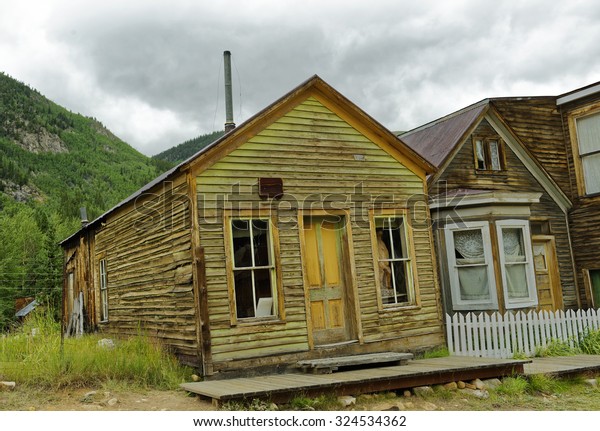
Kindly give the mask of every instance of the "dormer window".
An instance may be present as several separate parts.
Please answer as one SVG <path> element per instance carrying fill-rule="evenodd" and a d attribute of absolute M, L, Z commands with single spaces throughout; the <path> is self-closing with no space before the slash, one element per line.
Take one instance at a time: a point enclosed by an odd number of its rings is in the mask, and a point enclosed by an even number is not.
<path fill-rule="evenodd" d="M 473 140 L 474 155 L 475 167 L 477 171 L 501 171 L 504 169 L 502 149 L 502 142 L 498 137 L 490 138 L 474 137 Z"/>

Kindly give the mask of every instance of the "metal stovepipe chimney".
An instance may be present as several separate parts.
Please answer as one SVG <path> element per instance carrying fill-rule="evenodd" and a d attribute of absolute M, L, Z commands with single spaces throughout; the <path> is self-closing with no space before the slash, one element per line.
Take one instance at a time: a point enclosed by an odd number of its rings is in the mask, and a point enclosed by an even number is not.
<path fill-rule="evenodd" d="M 224 51 L 224 72 L 225 94 L 226 119 L 225 122 L 224 129 L 226 133 L 230 131 L 235 128 L 235 124 L 233 120 L 232 88 L 231 69 L 231 55 L 230 51 Z"/>

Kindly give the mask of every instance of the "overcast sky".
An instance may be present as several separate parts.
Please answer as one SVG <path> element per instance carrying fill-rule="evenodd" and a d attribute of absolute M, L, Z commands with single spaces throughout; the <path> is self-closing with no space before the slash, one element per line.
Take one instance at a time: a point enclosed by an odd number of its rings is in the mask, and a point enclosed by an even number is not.
<path fill-rule="evenodd" d="M 235 123 L 240 123 L 316 73 L 389 129 L 405 131 L 487 97 L 504 96 L 556 95 L 600 80 L 600 3 L 593 0 L 545 1 L 523 0 L 506 1 L 464 0 L 319 1 L 257 0 L 237 1 L 211 0 L 0 0 L 0 70 L 40 91 L 44 95 L 72 111 L 97 118 L 122 139 L 149 156 L 191 138 L 223 127 L 224 111 L 222 51 L 232 51 Z"/>

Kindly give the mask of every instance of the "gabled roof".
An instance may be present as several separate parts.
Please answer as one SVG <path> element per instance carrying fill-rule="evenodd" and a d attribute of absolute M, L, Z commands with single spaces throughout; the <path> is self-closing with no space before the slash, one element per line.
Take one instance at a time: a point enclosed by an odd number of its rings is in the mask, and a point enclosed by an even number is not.
<path fill-rule="evenodd" d="M 484 117 L 500 135 L 506 143 L 538 182 L 561 208 L 565 212 L 572 206 L 571 201 L 539 162 L 517 136 L 493 105 L 494 100 L 499 98 L 492 98 L 483 100 L 432 122 L 400 135 L 401 139 L 438 168 L 438 173 L 427 180 L 431 183 L 435 181 L 446 168 L 461 147 L 467 137 L 477 126 Z M 502 98 L 502 99 L 520 101 L 522 97 Z"/>
<path fill-rule="evenodd" d="M 471 105 L 463 109 L 400 135 L 401 140 L 411 147 L 435 166 L 439 168 L 458 144 L 462 142 L 463 138 L 476 121 L 486 111 L 489 100 L 485 99 L 473 105 Z"/>
<path fill-rule="evenodd" d="M 406 167 L 414 172 L 420 171 L 419 176 L 423 178 L 428 174 L 435 172 L 436 168 L 427 160 L 348 99 L 328 84 L 318 76 L 314 75 L 310 78 L 229 132 L 205 147 L 189 158 L 161 175 L 141 188 L 137 191 L 60 243 L 62 245 L 77 237 L 84 232 L 105 221 L 107 217 L 118 209 L 132 202 L 137 198 L 165 181 L 202 164 L 204 160 L 213 158 L 214 154 L 221 155 L 220 151 L 224 148 L 233 149 L 247 140 L 256 133 L 291 109 L 296 103 L 310 96 L 316 97 L 329 108 L 346 120 L 350 120 L 359 130 L 370 138 L 385 143 L 393 150 L 403 155 Z"/>

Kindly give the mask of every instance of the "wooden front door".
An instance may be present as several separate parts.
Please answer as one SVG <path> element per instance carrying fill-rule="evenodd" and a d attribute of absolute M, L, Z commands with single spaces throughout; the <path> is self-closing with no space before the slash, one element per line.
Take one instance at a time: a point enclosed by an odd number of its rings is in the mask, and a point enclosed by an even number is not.
<path fill-rule="evenodd" d="M 311 327 L 314 344 L 319 345 L 338 343 L 353 339 L 351 307 L 347 304 L 346 262 L 344 248 L 346 244 L 344 232 L 344 221 L 337 217 L 311 217 L 304 217 L 304 264 L 307 300 L 310 310 Z"/>
<path fill-rule="evenodd" d="M 554 236 L 534 236 L 532 241 L 538 300 L 538 308 L 541 310 L 557 310 L 563 308 L 562 294 L 555 247 Z"/>

